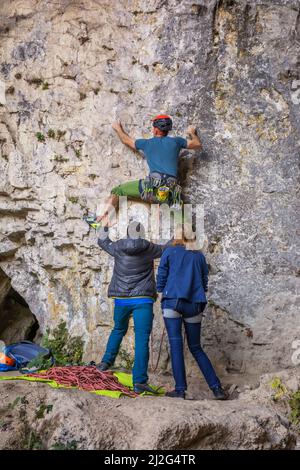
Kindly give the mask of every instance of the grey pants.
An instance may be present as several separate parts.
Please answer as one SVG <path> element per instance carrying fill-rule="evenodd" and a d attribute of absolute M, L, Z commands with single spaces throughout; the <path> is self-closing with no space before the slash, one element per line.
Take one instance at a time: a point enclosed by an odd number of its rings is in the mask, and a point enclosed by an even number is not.
<path fill-rule="evenodd" d="M 194 316 L 189 318 L 185 318 L 178 312 L 172 309 L 166 308 L 167 309 L 163 309 L 163 317 L 166 318 L 178 318 L 182 317 L 185 322 L 188 323 L 201 323 L 202 318 L 203 314 L 202 312 Z"/>

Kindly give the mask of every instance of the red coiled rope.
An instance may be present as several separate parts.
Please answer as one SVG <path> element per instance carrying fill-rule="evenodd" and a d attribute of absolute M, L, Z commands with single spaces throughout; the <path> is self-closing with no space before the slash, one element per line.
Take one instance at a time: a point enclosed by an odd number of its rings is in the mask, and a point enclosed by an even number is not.
<path fill-rule="evenodd" d="M 132 397 L 137 397 L 137 394 L 121 384 L 113 374 L 111 371 L 100 372 L 95 366 L 67 366 L 63 367 L 53 367 L 45 372 L 26 374 L 31 377 L 40 378 L 56 381 L 58 384 L 70 387 L 76 386 L 79 389 L 89 391 L 103 390 L 118 391 L 125 395 Z"/>

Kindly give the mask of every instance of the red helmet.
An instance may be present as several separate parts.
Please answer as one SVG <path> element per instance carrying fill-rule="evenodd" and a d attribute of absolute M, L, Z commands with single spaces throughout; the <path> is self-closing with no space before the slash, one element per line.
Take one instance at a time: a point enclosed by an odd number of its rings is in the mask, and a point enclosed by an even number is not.
<path fill-rule="evenodd" d="M 166 115 L 163 114 L 155 116 L 152 120 L 153 126 L 154 127 L 156 127 L 162 131 L 170 131 L 172 128 L 172 121 L 169 115 Z"/>

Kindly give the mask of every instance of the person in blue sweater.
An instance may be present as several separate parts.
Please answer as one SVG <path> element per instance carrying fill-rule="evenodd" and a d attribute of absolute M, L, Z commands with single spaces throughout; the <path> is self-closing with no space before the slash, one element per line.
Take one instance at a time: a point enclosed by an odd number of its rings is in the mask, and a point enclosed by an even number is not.
<path fill-rule="evenodd" d="M 166 396 L 184 398 L 187 387 L 184 357 L 182 331 L 182 323 L 184 326 L 189 349 L 197 363 L 216 399 L 224 401 L 227 397 L 208 357 L 202 348 L 200 343 L 202 314 L 207 303 L 206 294 L 208 283 L 208 268 L 205 257 L 201 252 L 188 249 L 190 243 L 183 239 L 173 241 L 173 246 L 167 247 L 163 253 L 158 269 L 157 278 L 157 292 L 162 293 L 161 301 L 163 316 L 169 340 L 173 374 L 175 381 L 175 390 L 167 392 Z"/>

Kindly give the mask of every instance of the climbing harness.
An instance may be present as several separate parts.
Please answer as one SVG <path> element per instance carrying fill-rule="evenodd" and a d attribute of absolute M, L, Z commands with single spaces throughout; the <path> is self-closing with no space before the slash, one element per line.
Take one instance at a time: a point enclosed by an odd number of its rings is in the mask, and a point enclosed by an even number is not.
<path fill-rule="evenodd" d="M 140 180 L 141 194 L 141 199 L 147 202 L 152 203 L 160 203 L 158 204 L 167 203 L 173 210 L 181 210 L 183 203 L 181 195 L 182 191 L 181 186 L 177 183 L 177 179 L 174 177 L 152 172 L 147 178 Z"/>

